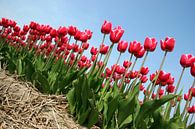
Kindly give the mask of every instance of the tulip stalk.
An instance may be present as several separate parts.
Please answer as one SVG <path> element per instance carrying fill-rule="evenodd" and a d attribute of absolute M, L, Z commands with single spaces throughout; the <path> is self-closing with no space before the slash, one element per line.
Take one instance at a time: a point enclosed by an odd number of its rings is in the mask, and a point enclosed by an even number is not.
<path fill-rule="evenodd" d="M 158 79 L 160 72 L 161 71 L 166 58 L 166 56 L 168 52 L 166 50 L 163 57 L 163 59 L 160 66 L 157 74 L 155 78 L 154 77 L 154 82 L 152 86 L 153 87 L 154 87 Z M 158 90 L 156 91 L 158 91 L 156 95 L 156 99 L 157 98 L 160 90 L 160 87 L 158 87 Z M 153 81 L 152 80 L 152 82 L 153 82 Z"/>
<path fill-rule="evenodd" d="M 148 55 L 149 51 L 147 51 L 145 56 L 144 57 L 144 58 L 140 67 L 139 72 L 138 70 L 138 75 L 137 75 L 133 85 L 132 86 L 132 91 L 137 82 L 138 77 L 141 71 L 141 69 L 144 65 Z"/>
<path fill-rule="evenodd" d="M 120 83 L 122 85 L 123 85 L 125 78 L 130 67 L 129 65 L 126 69 L 122 79 Z M 128 61 L 129 62 L 131 62 L 133 55 L 132 53 Z"/>
<path fill-rule="evenodd" d="M 99 51 L 98 52 L 95 60 L 91 69 L 90 70 L 89 74 L 90 76 L 93 72 L 96 66 L 96 65 L 100 51 L 101 47 L 105 40 L 106 34 L 104 34 L 103 37 L 102 41 L 99 47 Z M 102 56 L 103 55 L 101 55 L 100 60 Z"/>
<path fill-rule="evenodd" d="M 183 118 L 185 113 L 188 106 L 190 106 L 189 102 L 191 102 L 190 99 L 192 96 L 192 90 L 190 90 L 189 97 L 186 102 L 184 109 L 181 115 L 182 119 Z M 194 80 L 192 84 L 192 87 L 190 88 L 194 88 L 195 84 L 195 77 Z"/>
<path fill-rule="evenodd" d="M 176 86 L 175 92 L 174 93 L 176 94 L 180 84 L 182 78 L 185 70 L 185 67 L 183 67 L 182 71 L 179 78 L 178 82 Z"/>
<path fill-rule="evenodd" d="M 130 71 L 131 72 L 132 72 L 138 59 L 139 58 L 136 58 Z M 132 88 L 129 86 L 132 84 L 129 84 L 127 88 L 127 92 L 131 90 Z"/>

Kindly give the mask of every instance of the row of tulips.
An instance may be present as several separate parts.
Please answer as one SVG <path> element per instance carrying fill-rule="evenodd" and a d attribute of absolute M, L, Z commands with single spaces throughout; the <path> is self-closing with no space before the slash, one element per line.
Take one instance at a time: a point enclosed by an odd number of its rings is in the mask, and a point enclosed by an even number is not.
<path fill-rule="evenodd" d="M 191 54 L 183 54 L 180 59 L 180 63 L 182 67 L 181 74 L 177 83 L 175 84 L 174 78 L 171 73 L 163 71 L 163 65 L 168 54 L 174 50 L 175 42 L 174 38 L 168 37 L 160 41 L 160 45 L 164 55 L 161 64 L 156 72 L 148 76 L 149 69 L 145 64 L 147 57 L 157 48 L 157 40 L 154 38 L 146 37 L 143 45 L 137 41 L 128 42 L 121 39 L 124 33 L 124 31 L 121 26 L 117 26 L 113 30 L 111 22 L 105 21 L 101 27 L 101 31 L 103 38 L 98 49 L 92 46 L 90 50 L 91 56 L 84 56 L 84 52 L 88 50 L 89 46 L 88 42 L 92 37 L 93 33 L 89 30 L 81 31 L 75 26 L 68 26 L 70 27 L 60 26 L 57 30 L 48 25 L 43 25 L 35 22 L 19 27 L 15 21 L 10 19 L 2 18 L 0 22 L 0 68 L 5 66 L 10 73 L 17 73 L 22 79 L 30 81 L 43 93 L 52 94 L 66 94 L 69 104 L 70 111 L 79 123 L 90 128 L 95 124 L 105 129 L 109 128 L 152 129 L 161 129 L 168 128 L 170 129 L 185 128 L 191 129 L 195 127 L 193 119 L 195 111 L 193 100 L 195 96 L 195 57 Z M 190 67 L 190 72 L 194 80 L 189 88 L 189 92 L 184 94 L 185 108 L 180 106 L 183 99 L 183 94 L 179 87 L 184 71 Z M 107 66 L 109 59 L 115 45 L 117 45 L 117 49 L 119 53 L 116 63 L 109 68 Z M 121 55 L 128 50 L 129 54 L 129 58 L 120 65 Z M 137 61 L 143 58 L 143 60 L 138 70 L 134 70 Z M 104 42 L 108 35 L 110 38 L 111 44 L 107 46 Z M 139 100 L 140 96 L 143 91 L 144 97 Z"/>

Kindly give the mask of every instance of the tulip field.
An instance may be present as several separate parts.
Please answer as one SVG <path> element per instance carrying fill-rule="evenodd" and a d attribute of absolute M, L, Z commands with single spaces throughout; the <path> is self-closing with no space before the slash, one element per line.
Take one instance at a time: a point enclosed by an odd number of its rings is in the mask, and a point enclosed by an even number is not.
<path fill-rule="evenodd" d="M 93 38 L 93 32 L 88 29 L 81 31 L 76 27 L 71 25 L 66 27 L 62 26 L 56 29 L 50 26 L 32 22 L 28 25 L 18 26 L 16 22 L 12 19 L 2 18 L 0 21 L 0 69 L 4 69 L 11 74 L 17 74 L 21 80 L 31 82 L 34 87 L 44 94 L 49 95 L 61 95 L 65 96 L 68 103 L 69 112 L 73 117 L 76 122 L 85 127 L 90 128 L 94 125 L 103 129 L 195 129 L 195 105 L 194 101 L 195 97 L 195 56 L 191 54 L 185 54 L 181 55 L 180 62 L 181 69 L 178 69 L 179 76 L 177 83 L 171 73 L 163 70 L 163 66 L 166 61 L 166 57 L 170 54 L 174 52 L 175 45 L 177 45 L 176 40 L 171 36 L 159 41 L 152 37 L 146 37 L 143 44 L 135 40 L 130 42 L 121 39 L 125 31 L 121 26 L 113 27 L 111 22 L 105 20 L 100 28 L 100 35 L 102 35 L 102 39 L 95 39 L 100 43 L 98 48 L 94 47 L 89 44 L 90 39 Z M 156 49 L 156 47 L 160 47 L 164 55 L 160 64 L 159 69 L 148 68 L 145 64 L 148 58 Z M 187 81 L 182 79 L 185 69 L 190 69 L 189 73 L 193 81 L 188 87 L 188 92 L 184 93 L 180 85 L 180 81 Z M 110 59 L 113 52 L 120 53 L 112 66 L 108 68 Z M 126 60 L 122 60 L 123 54 L 128 51 L 129 55 Z M 90 55 L 85 55 L 85 51 L 90 51 Z M 153 73 L 148 74 L 150 70 L 157 71 Z M 139 66 L 139 69 L 135 69 L 135 65 Z M 114 46 L 118 46 L 116 51 Z M 137 63 L 139 59 L 142 63 Z"/>

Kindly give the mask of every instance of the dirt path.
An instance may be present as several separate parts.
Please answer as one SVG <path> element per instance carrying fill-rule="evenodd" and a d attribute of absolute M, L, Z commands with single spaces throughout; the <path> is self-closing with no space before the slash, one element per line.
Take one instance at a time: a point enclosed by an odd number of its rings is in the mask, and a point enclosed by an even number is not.
<path fill-rule="evenodd" d="M 44 95 L 39 92 L 34 88 L 33 89 L 31 84 L 27 82 L 19 81 L 15 75 L 10 76 L 4 71 L 0 71 L 0 129 L 84 129 L 84 127 L 82 127 L 75 123 L 71 117 L 67 112 L 67 105 L 68 105 L 65 97 L 63 96 L 52 96 Z"/>

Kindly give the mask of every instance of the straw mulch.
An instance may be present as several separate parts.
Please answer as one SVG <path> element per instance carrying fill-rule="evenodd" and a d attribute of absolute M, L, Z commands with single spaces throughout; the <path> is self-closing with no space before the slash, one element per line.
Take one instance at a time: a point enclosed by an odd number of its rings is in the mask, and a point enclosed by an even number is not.
<path fill-rule="evenodd" d="M 8 75 L 5 70 L 1 71 L 0 72 L 0 129 L 84 129 L 84 127 L 82 127 L 78 124 L 75 123 L 70 115 L 68 114 L 67 109 L 68 105 L 65 97 L 63 96 L 48 95 L 44 95 L 38 91 L 37 91 L 35 87 L 34 89 L 30 83 L 18 80 L 16 75 Z"/>

